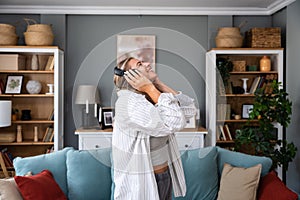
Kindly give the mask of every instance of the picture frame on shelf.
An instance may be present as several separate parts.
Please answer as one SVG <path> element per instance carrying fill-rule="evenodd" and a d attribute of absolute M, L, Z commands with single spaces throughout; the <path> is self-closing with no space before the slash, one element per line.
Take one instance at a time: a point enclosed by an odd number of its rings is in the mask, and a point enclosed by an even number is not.
<path fill-rule="evenodd" d="M 114 115 L 114 108 L 112 107 L 102 107 L 101 112 L 102 110 L 101 117 L 102 118 L 101 123 L 102 129 L 105 129 L 112 128 L 113 121 Z"/>
<path fill-rule="evenodd" d="M 8 94 L 20 94 L 21 92 L 23 81 L 23 77 L 25 76 L 21 75 L 8 75 L 7 78 L 5 89 L 5 93 Z"/>
<path fill-rule="evenodd" d="M 242 107 L 242 118 L 245 119 L 249 119 L 250 114 L 253 108 L 253 104 L 243 104 Z"/>
<path fill-rule="evenodd" d="M 183 128 L 196 128 L 196 116 L 191 117 L 193 118 L 186 119 L 186 126 Z"/>
<path fill-rule="evenodd" d="M 150 63 L 153 70 L 155 71 L 155 35 L 118 35 L 117 38 L 117 63 L 120 63 L 121 61 L 127 59 L 125 58 L 133 57 L 139 60 Z"/>

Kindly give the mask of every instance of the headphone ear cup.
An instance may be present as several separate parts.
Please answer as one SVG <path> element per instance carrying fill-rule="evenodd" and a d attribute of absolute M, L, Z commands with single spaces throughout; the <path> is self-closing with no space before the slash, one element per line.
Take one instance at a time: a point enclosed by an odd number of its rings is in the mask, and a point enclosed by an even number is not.
<path fill-rule="evenodd" d="M 120 69 L 117 67 L 115 67 L 114 70 L 114 74 L 118 76 L 123 76 L 125 71 L 121 69 Z"/>

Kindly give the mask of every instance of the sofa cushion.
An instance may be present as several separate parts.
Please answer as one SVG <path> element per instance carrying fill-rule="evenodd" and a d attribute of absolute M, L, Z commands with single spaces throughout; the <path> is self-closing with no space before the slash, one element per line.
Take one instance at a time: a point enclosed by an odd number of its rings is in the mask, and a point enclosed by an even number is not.
<path fill-rule="evenodd" d="M 15 158 L 13 162 L 16 173 L 16 175 L 22 176 L 26 174 L 30 171 L 34 174 L 37 174 L 46 169 L 48 169 L 52 173 L 55 180 L 58 184 L 66 196 L 68 192 L 67 189 L 66 164 L 66 153 L 74 148 L 68 147 L 60 151 L 57 151 L 52 153 L 46 154 L 30 157 L 23 158 L 19 157 Z"/>
<path fill-rule="evenodd" d="M 187 188 L 187 192 L 185 197 L 172 198 L 177 200 L 186 199 L 208 200 L 212 200 L 216 199 L 217 194 L 218 190 L 217 155 L 217 151 L 216 147 L 207 147 L 193 150 L 188 150 L 183 153 L 181 157 L 183 165 L 185 176 Z"/>
<path fill-rule="evenodd" d="M 12 200 L 10 199 L 17 200 L 24 200 L 19 192 L 18 188 L 15 182 L 14 178 L 10 178 L 8 179 L 0 179 L 0 199 L 3 200 Z"/>
<path fill-rule="evenodd" d="M 216 200 L 256 200 L 256 193 L 258 186 L 260 178 L 261 172 L 261 164 L 256 165 L 252 167 L 246 168 L 238 167 L 234 167 L 226 163 L 224 165 L 220 182 L 220 188 L 218 194 L 218 199 Z"/>
<path fill-rule="evenodd" d="M 298 199 L 298 195 L 285 186 L 285 184 L 278 178 L 276 173 L 273 171 L 266 175 L 267 176 L 262 177 L 259 187 L 258 192 L 258 200 L 270 200 L 268 199 L 277 200 L 283 200 L 281 199 L 288 200 L 296 200 Z"/>
<path fill-rule="evenodd" d="M 269 171 L 272 165 L 272 161 L 269 157 L 255 156 L 249 155 L 242 153 L 230 151 L 219 147 L 217 147 L 218 153 L 218 164 L 219 176 L 221 175 L 223 168 L 224 164 L 227 163 L 236 167 L 242 167 L 246 168 L 251 167 L 258 164 L 262 164 L 262 168 L 261 175 L 262 176 L 266 175 Z"/>
<path fill-rule="evenodd" d="M 16 176 L 14 177 L 15 181 L 18 186 L 19 190 L 21 193 L 24 200 L 54 200 L 52 199 L 59 200 L 67 200 L 67 198 L 54 179 L 52 173 L 48 170 L 44 170 L 40 173 L 32 176 Z"/>
<path fill-rule="evenodd" d="M 100 200 L 105 200 L 110 199 L 111 191 L 111 184 L 112 184 L 110 168 L 111 164 L 110 158 L 111 148 L 106 149 L 88 150 L 81 150 L 69 151 L 67 154 L 67 162 L 66 160 L 67 168 L 68 198 L 72 200 L 78 200 L 87 199 L 91 200 L 95 199 Z"/>

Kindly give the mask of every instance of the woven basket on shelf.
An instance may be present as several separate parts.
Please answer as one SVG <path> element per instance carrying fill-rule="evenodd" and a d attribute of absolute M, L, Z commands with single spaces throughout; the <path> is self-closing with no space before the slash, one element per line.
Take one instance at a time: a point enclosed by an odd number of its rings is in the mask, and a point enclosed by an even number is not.
<path fill-rule="evenodd" d="M 237 61 L 232 61 L 233 65 L 233 71 L 240 72 L 246 71 L 246 61 L 244 60 L 241 60 Z"/>
<path fill-rule="evenodd" d="M 53 44 L 54 39 L 54 35 L 46 32 L 24 32 L 25 40 L 26 45 L 33 46 L 40 46 L 38 45 L 44 46 L 48 46 Z"/>
<path fill-rule="evenodd" d="M 37 24 L 37 22 L 35 20 L 31 19 L 24 19 L 27 23 L 27 30 L 28 31 L 24 32 L 25 41 L 26 45 L 33 46 L 48 46 L 52 45 L 54 40 L 54 36 L 52 30 L 52 26 L 48 24 Z M 30 24 L 33 23 L 35 24 Z"/>
<path fill-rule="evenodd" d="M 15 34 L 16 32 L 16 30 L 15 26 L 8 24 L 0 24 L 0 33 L 4 33 Z"/>
<path fill-rule="evenodd" d="M 215 40 L 216 40 L 216 46 L 219 47 L 226 47 L 237 48 L 242 47 L 243 43 L 243 38 L 242 36 L 238 37 L 229 36 L 225 37 L 227 36 L 217 36 Z"/>
<path fill-rule="evenodd" d="M 270 27 L 266 28 L 253 28 L 246 32 L 246 38 L 247 47 L 258 48 L 277 48 L 281 47 L 281 29 L 277 27 Z"/>
<path fill-rule="evenodd" d="M 243 43 L 243 38 L 240 33 L 240 29 L 237 27 L 221 27 L 223 28 L 219 28 L 218 33 L 215 39 L 216 41 L 216 46 L 219 47 L 224 47 L 235 48 L 242 47 Z"/>
<path fill-rule="evenodd" d="M 2 33 L 0 31 L 0 45 L 16 45 L 18 40 L 18 36 L 16 34 Z"/>
<path fill-rule="evenodd" d="M 0 24 L 0 45 L 16 45 L 18 40 L 18 36 L 16 34 L 16 30 L 15 26 L 8 24 Z"/>

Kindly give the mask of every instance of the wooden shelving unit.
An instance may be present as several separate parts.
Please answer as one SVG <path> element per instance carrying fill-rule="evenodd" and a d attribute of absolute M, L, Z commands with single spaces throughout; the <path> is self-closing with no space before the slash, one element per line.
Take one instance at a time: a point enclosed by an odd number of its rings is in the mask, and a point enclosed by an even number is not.
<path fill-rule="evenodd" d="M 15 157 L 19 156 L 22 157 L 32 156 L 46 153 L 48 148 L 49 149 L 53 148 L 55 151 L 63 148 L 63 107 L 64 89 L 63 91 L 64 52 L 55 46 L 0 46 L 0 54 L 17 54 L 25 56 L 28 60 L 34 53 L 39 58 L 40 70 L 31 70 L 27 65 L 25 70 L 1 70 L 0 66 L 0 78 L 5 83 L 8 75 L 22 75 L 23 77 L 22 89 L 20 94 L 0 94 L 0 100 L 12 100 L 12 107 L 19 110 L 18 119 L 12 121 L 12 125 L 10 127 L 0 128 L 0 133 L 8 133 L 17 134 L 17 126 L 22 126 L 22 142 L 0 142 L 0 150 L 4 149 L 11 153 Z M 30 80 L 38 80 L 42 85 L 42 91 L 38 94 L 29 94 L 26 90 L 26 83 Z M 44 134 L 49 126 L 53 127 L 54 135 L 53 141 L 43 141 Z M 54 70 L 43 70 L 47 62 L 41 62 L 49 57 L 54 55 Z M 31 120 L 21 120 L 21 111 L 25 109 L 31 110 Z M 47 94 L 49 91 L 47 84 L 54 84 L 54 94 Z M 34 127 L 38 127 L 38 141 L 34 143 Z M 49 118 L 54 111 L 54 119 Z"/>
<path fill-rule="evenodd" d="M 230 79 L 227 81 L 235 86 L 243 87 L 243 83 L 240 78 L 248 78 L 247 87 L 248 92 L 255 78 L 259 76 L 276 76 L 279 82 L 283 82 L 283 49 L 281 48 L 276 49 L 270 48 L 215 48 L 206 53 L 206 81 L 207 85 L 206 92 L 206 126 L 208 130 L 208 134 L 206 138 L 206 144 L 217 145 L 224 147 L 232 148 L 234 145 L 234 138 L 236 130 L 247 124 L 247 125 L 256 126 L 258 125 L 258 120 L 250 120 L 243 118 L 237 120 L 232 117 L 231 113 L 222 119 L 219 119 L 220 114 L 220 110 L 218 110 L 218 105 L 221 104 L 229 105 L 230 111 L 242 116 L 242 108 L 243 104 L 254 104 L 255 94 L 230 94 L 224 87 L 222 91 L 226 91 L 226 94 L 219 92 L 219 85 L 220 77 L 217 70 L 216 63 L 216 59 L 220 57 L 227 58 L 231 61 L 241 60 L 246 61 L 246 65 L 255 65 L 258 67 L 258 71 L 236 71 L 230 72 Z M 271 71 L 267 72 L 263 72 L 259 71 L 259 61 L 263 55 L 269 56 L 271 60 Z M 227 125 L 228 126 L 233 139 L 228 141 L 221 140 L 218 136 L 220 135 L 219 131 L 220 125 L 223 126 Z M 278 127 L 278 138 L 282 138 L 282 127 Z"/>

